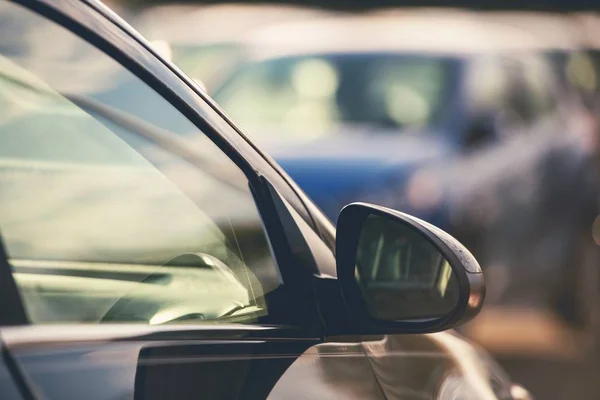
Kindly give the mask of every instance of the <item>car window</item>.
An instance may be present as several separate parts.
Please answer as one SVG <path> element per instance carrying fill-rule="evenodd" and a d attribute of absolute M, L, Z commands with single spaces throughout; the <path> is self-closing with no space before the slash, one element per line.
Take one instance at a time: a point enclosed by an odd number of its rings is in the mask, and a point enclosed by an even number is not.
<path fill-rule="evenodd" d="M 250 322 L 269 313 L 264 295 L 279 286 L 279 275 L 248 182 L 243 173 L 219 148 L 163 98 L 116 61 L 62 27 L 22 7 L 0 1 L 0 233 L 29 317 L 35 323 L 138 322 L 156 324 L 181 321 L 192 322 L 223 320 Z"/>
<path fill-rule="evenodd" d="M 450 82 L 451 61 L 435 57 L 386 54 L 347 54 L 312 55 L 276 58 L 242 64 L 228 78 L 224 78 L 222 86 L 214 90 L 213 97 L 229 114 L 259 139 L 273 128 L 278 135 L 299 138 L 311 138 L 317 135 L 330 134 L 342 126 L 353 125 L 366 125 L 393 129 L 402 128 L 425 128 L 443 121 L 446 96 Z"/>

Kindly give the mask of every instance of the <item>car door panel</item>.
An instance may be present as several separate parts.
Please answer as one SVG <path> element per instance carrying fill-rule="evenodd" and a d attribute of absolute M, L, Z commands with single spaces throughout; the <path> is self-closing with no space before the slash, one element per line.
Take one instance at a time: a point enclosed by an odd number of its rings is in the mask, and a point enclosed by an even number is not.
<path fill-rule="evenodd" d="M 229 398 L 234 399 L 265 398 L 287 369 L 306 348 L 309 343 L 293 341 L 282 340 L 280 341 L 249 341 L 241 343 L 229 342 L 214 343 L 205 345 L 187 344 L 176 346 L 172 343 L 161 347 L 150 346 L 143 348 L 140 353 L 136 378 L 136 399 L 198 398 L 199 391 L 206 398 Z M 168 363 L 168 360 L 179 360 L 174 363 Z M 227 383 L 223 383 L 224 377 Z M 155 360 L 160 360 L 157 364 Z"/>
<path fill-rule="evenodd" d="M 449 382 L 462 385 L 472 399 L 498 399 L 497 395 L 487 383 L 491 378 L 470 345 L 449 333 L 426 335 L 405 335 L 378 337 L 331 338 L 325 343 L 307 339 L 266 340 L 265 336 L 276 334 L 274 329 L 251 327 L 245 333 L 243 327 L 207 327 L 204 332 L 198 328 L 157 328 L 104 326 L 73 329 L 59 326 L 51 329 L 34 328 L 28 332 L 21 328 L 8 329 L 2 332 L 13 356 L 32 385 L 30 389 L 49 399 L 87 398 L 97 400 L 190 398 L 225 399 L 411 399 L 418 400 L 435 398 Z"/>
<path fill-rule="evenodd" d="M 32 389 L 42 394 L 43 398 L 54 399 L 82 398 L 103 400 L 132 399 L 158 399 L 175 398 L 182 399 L 213 398 L 232 399 L 265 398 L 278 379 L 293 361 L 318 339 L 298 339 L 293 330 L 268 327 L 234 325 L 212 326 L 181 326 L 159 327 L 102 325 L 73 327 L 69 326 L 15 328 L 3 330 L 2 337 L 12 355 L 34 387 Z"/>
<path fill-rule="evenodd" d="M 471 345 L 452 333 L 441 332 L 436 334 L 418 335 L 392 335 L 368 337 L 331 337 L 324 343 L 313 346 L 305 351 L 289 368 L 274 387 L 268 399 L 358 399 L 421 400 L 458 398 L 484 400 L 510 399 L 507 389 L 510 385 L 508 378 L 492 365 L 485 365 L 488 361 Z"/>
<path fill-rule="evenodd" d="M 289 400 L 328 399 L 353 400 L 366 399 L 373 400 L 386 399 L 362 343 L 358 341 L 343 341 L 324 343 L 313 346 L 306 350 L 290 367 L 277 383 L 269 395 L 268 400 Z"/>

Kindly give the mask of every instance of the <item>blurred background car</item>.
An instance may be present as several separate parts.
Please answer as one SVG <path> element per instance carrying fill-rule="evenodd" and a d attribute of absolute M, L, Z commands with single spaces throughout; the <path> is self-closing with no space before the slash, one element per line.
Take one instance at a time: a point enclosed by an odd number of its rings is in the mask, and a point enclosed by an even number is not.
<path fill-rule="evenodd" d="M 247 36 L 239 63 L 211 92 L 216 101 L 274 155 L 277 160 L 334 222 L 342 206 L 352 201 L 375 202 L 416 215 L 459 237 L 480 260 L 489 280 L 487 303 L 549 308 L 575 329 L 595 332 L 600 298 L 596 247 L 590 231 L 597 212 L 596 130 L 580 97 L 562 72 L 564 60 L 581 48 L 576 35 L 565 29 L 554 35 L 545 34 L 558 23 L 551 18 L 432 10 L 376 13 L 368 15 L 326 17 L 267 26 Z"/>

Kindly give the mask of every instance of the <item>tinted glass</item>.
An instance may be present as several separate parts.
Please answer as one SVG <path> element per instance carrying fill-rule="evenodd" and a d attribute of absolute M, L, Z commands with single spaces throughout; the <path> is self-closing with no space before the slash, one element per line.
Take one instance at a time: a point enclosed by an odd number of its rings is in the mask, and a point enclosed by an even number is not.
<path fill-rule="evenodd" d="M 30 318 L 35 323 L 70 322 L 74 323 L 119 322 L 163 323 L 176 321 L 197 322 L 224 318 L 252 320 L 268 312 L 264 296 L 279 285 L 279 276 L 246 177 L 220 149 L 164 99 L 117 62 L 63 28 L 23 8 L 2 2 L 0 8 L 0 230 Z"/>

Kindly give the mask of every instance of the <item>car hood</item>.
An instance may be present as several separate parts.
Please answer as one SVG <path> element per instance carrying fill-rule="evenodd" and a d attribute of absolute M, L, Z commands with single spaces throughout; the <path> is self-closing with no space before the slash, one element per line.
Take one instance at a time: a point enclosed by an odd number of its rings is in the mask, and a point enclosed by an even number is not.
<path fill-rule="evenodd" d="M 407 174 L 419 166 L 440 160 L 451 151 L 449 144 L 441 139 L 442 135 L 412 132 L 375 133 L 371 132 L 336 134 L 317 139 L 301 141 L 288 141 L 273 139 L 262 143 L 275 159 L 328 216 L 334 220 L 341 207 L 348 202 L 360 200 L 360 194 L 375 190 L 392 181 L 401 186 Z"/>

